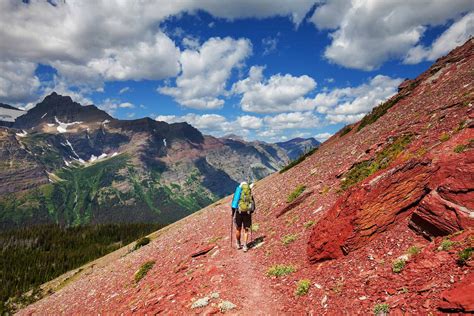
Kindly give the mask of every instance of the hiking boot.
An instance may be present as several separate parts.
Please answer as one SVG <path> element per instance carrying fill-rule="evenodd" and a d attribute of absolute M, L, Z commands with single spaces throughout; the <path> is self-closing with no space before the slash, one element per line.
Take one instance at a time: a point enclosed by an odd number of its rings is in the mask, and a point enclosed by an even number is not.
<path fill-rule="evenodd" d="M 238 249 L 242 249 L 242 246 L 240 242 L 237 242 L 236 245 L 237 250 Z"/>
<path fill-rule="evenodd" d="M 243 251 L 246 252 L 248 251 L 248 246 L 245 244 L 243 247 Z"/>

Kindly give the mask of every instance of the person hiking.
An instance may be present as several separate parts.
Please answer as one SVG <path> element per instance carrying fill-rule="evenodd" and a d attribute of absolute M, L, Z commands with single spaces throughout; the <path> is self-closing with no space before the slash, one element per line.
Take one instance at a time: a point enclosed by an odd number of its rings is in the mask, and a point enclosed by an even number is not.
<path fill-rule="evenodd" d="M 249 238 L 250 228 L 252 224 L 252 215 L 255 210 L 255 202 L 251 190 L 254 184 L 249 184 L 246 182 L 242 182 L 236 189 L 233 198 L 231 207 L 232 211 L 232 217 L 236 227 L 235 236 L 236 234 L 236 243 L 237 249 L 243 249 L 244 252 L 248 251 L 248 244 Z M 241 234 L 242 226 L 244 229 L 244 243 L 242 248 L 241 239 Z"/>

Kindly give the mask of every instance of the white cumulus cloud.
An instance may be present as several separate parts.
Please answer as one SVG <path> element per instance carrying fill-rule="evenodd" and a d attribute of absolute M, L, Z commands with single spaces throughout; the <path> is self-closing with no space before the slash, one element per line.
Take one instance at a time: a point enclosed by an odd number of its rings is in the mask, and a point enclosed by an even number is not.
<path fill-rule="evenodd" d="M 388 76 L 381 75 L 377 75 L 368 82 L 357 87 L 339 88 L 334 89 L 329 92 L 322 92 L 315 96 L 316 107 L 316 111 L 326 115 L 326 120 L 330 123 L 352 123 L 359 120 L 374 107 L 397 93 L 398 85 L 404 80 L 400 78 L 392 78 Z"/>
<path fill-rule="evenodd" d="M 252 46 L 248 39 L 234 39 L 228 37 L 224 38 L 211 38 L 204 43 L 198 50 L 190 49 L 185 50 L 181 55 L 180 60 L 182 67 L 182 71 L 176 80 L 176 86 L 169 86 L 159 87 L 158 91 L 163 94 L 172 96 L 178 103 L 189 108 L 202 109 L 214 109 L 222 107 L 225 101 L 219 97 L 226 94 L 226 83 L 230 76 L 233 69 L 240 67 L 245 59 L 251 54 Z"/>
<path fill-rule="evenodd" d="M 403 58 L 411 48 L 417 45 L 428 27 L 442 25 L 448 21 L 474 9 L 474 2 L 470 0 L 447 1 L 443 0 L 387 1 L 365 0 L 354 1 L 348 0 L 327 0 L 317 7 L 311 19 L 317 28 L 321 30 L 327 29 L 331 31 L 330 35 L 331 43 L 325 50 L 324 56 L 331 61 L 346 67 L 367 70 L 372 70 L 377 68 L 386 61 L 393 58 Z M 451 41 L 447 47 L 453 47 Z"/>
<path fill-rule="evenodd" d="M 408 64 L 415 64 L 425 60 L 433 61 L 446 54 L 454 48 L 463 44 L 471 37 L 474 36 L 474 12 L 471 12 L 460 19 L 453 24 L 431 44 L 431 47 L 425 47 L 421 45 L 411 48 L 408 52 L 404 62 Z"/>
<path fill-rule="evenodd" d="M 243 94 L 240 103 L 242 110 L 249 112 L 262 113 L 299 111 L 305 111 L 314 109 L 315 105 L 313 99 L 304 97 L 316 87 L 316 81 L 309 76 L 303 75 L 298 77 L 287 74 L 283 75 L 279 74 L 271 76 L 269 79 L 265 79 L 263 75 L 264 66 L 252 66 L 249 72 L 248 78 L 239 81 L 234 84 L 232 90 L 236 94 Z"/>

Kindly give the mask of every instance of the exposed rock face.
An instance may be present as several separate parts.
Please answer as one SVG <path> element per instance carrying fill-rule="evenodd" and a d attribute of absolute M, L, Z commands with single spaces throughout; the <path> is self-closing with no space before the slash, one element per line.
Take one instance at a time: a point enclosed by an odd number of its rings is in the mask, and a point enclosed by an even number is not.
<path fill-rule="evenodd" d="M 474 225 L 474 156 L 470 153 L 451 155 L 442 160 L 435 160 L 432 156 L 422 160 L 414 159 L 397 165 L 389 170 L 379 172 L 368 178 L 359 185 L 342 196 L 329 211 L 323 221 L 314 228 L 309 241 L 307 251 L 310 262 L 316 262 L 331 259 L 335 259 L 364 246 L 371 240 L 394 224 L 406 217 L 410 217 L 409 225 L 418 232 L 428 238 L 448 235 Z"/>
<path fill-rule="evenodd" d="M 31 154 L 21 147 L 12 131 L 6 128 L 0 128 L 0 193 L 10 193 L 24 190 L 35 187 L 42 184 L 48 183 L 48 178 L 41 165 L 34 158 Z"/>

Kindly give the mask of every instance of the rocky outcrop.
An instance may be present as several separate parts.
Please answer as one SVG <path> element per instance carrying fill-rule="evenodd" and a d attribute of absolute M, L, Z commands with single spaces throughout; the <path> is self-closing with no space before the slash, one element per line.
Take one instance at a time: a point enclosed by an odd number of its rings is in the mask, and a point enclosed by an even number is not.
<path fill-rule="evenodd" d="M 474 313 L 474 273 L 470 273 L 455 287 L 445 291 L 441 295 L 442 301 L 439 307 L 442 311 L 453 313 L 451 312 Z"/>
<path fill-rule="evenodd" d="M 472 206 L 474 199 L 474 158 L 471 151 L 463 154 L 451 155 L 442 160 L 428 157 L 422 160 L 414 159 L 400 163 L 388 170 L 384 170 L 370 177 L 343 195 L 329 211 L 326 216 L 313 230 L 308 243 L 307 253 L 310 261 L 315 262 L 338 258 L 364 246 L 376 236 L 404 218 L 410 217 L 409 224 L 414 230 L 428 238 L 447 235 L 474 225 L 474 210 Z"/>

